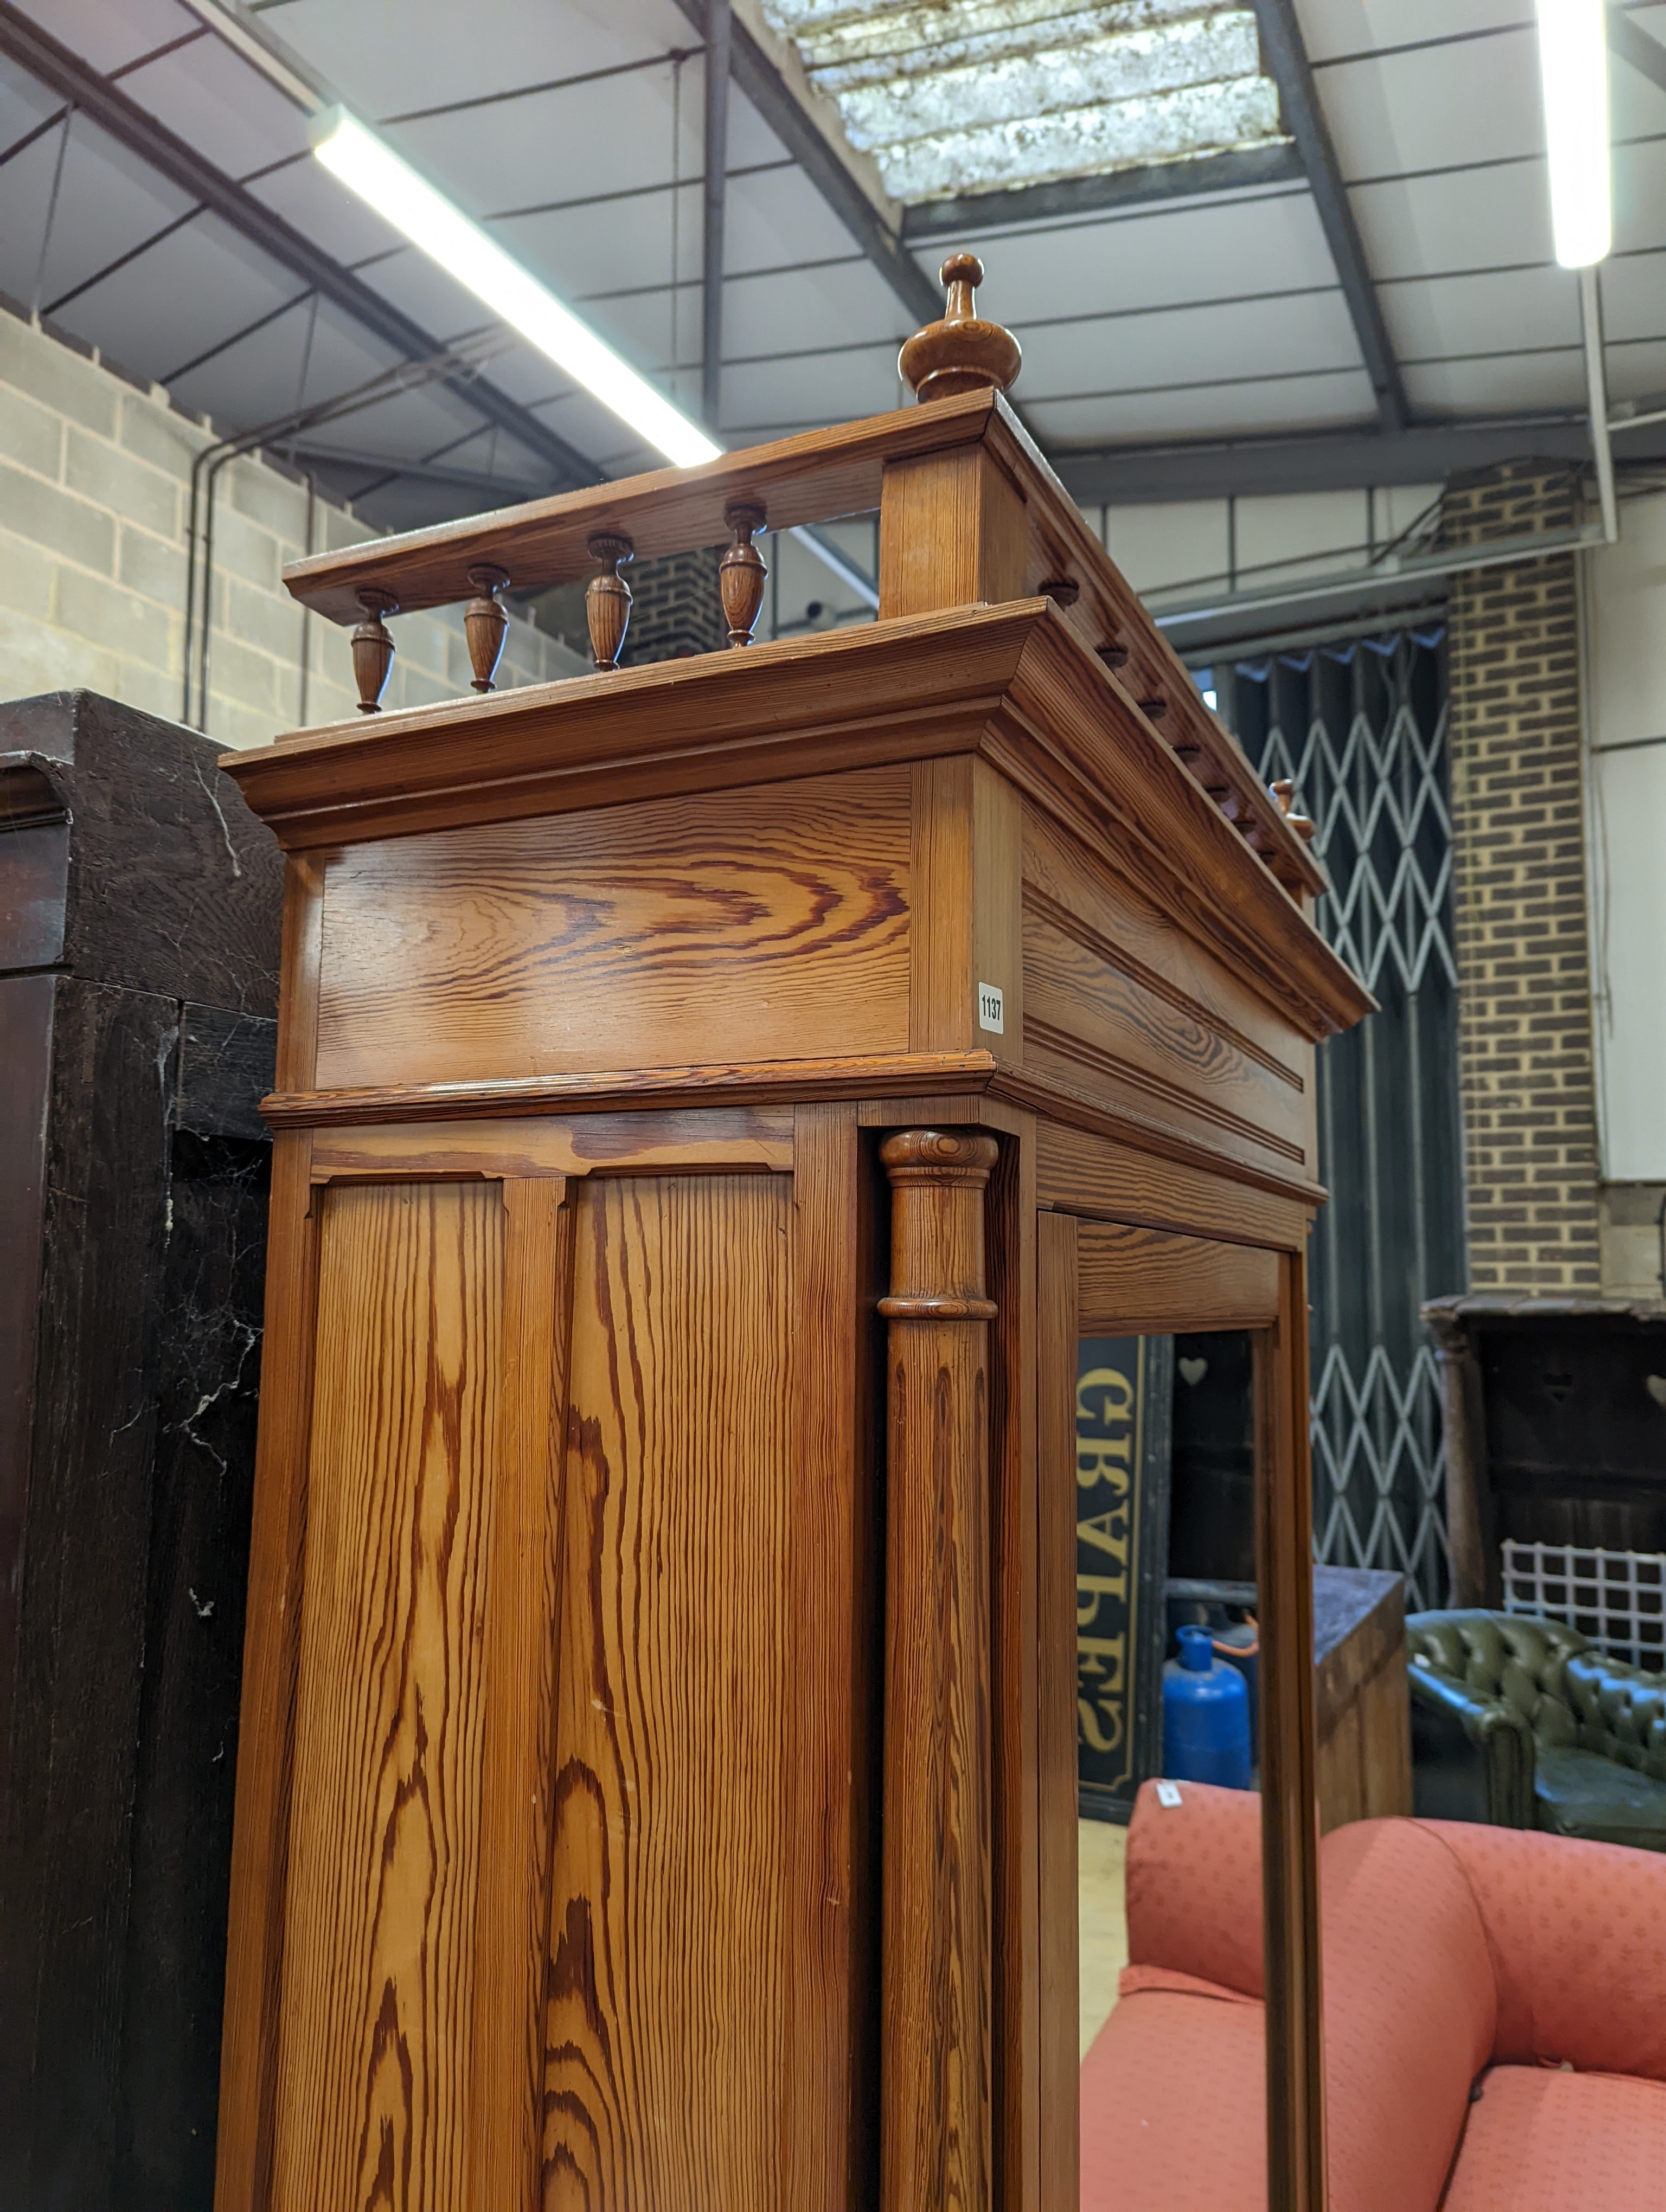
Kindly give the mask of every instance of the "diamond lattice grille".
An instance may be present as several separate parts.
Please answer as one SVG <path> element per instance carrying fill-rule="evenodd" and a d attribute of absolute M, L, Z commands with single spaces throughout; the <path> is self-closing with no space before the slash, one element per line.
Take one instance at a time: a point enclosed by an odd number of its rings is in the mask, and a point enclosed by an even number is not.
<path fill-rule="evenodd" d="M 1316 1547 L 1327 1563 L 1389 1567 L 1404 1573 L 1422 1605 L 1442 1603 L 1450 1581 L 1437 1374 L 1417 1311 L 1425 1297 L 1463 1287 L 1461 1159 L 1456 1081 L 1456 975 L 1453 953 L 1445 670 L 1439 637 L 1422 632 L 1242 665 L 1217 686 L 1263 780 L 1290 776 L 1331 881 L 1315 915 L 1321 930 L 1377 995 L 1382 1012 L 1318 1054 L 1319 1170 L 1331 1194 L 1313 1238 L 1311 1278 Z"/>

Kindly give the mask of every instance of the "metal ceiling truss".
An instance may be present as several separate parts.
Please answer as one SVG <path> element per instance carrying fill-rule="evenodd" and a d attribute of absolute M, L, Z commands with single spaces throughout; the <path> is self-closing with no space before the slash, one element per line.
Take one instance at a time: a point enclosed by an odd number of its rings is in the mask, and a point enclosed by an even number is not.
<path fill-rule="evenodd" d="M 445 345 L 204 158 L 8 0 L 0 0 L 0 51 L 159 173 L 410 362 L 430 362 Z M 445 386 L 477 413 L 516 440 L 552 471 L 556 488 L 594 483 L 601 475 L 596 466 L 530 411 L 486 381 L 458 375 L 444 379 Z"/>
<path fill-rule="evenodd" d="M 1279 86 L 1286 119 L 1299 153 L 1374 392 L 1382 428 L 1390 433 L 1403 430 L 1410 422 L 1410 408 L 1313 77 L 1292 0 L 1255 0 L 1265 64 Z"/>
<path fill-rule="evenodd" d="M 731 66 L 733 79 L 885 280 L 914 321 L 934 321 L 943 311 L 939 289 L 916 264 L 900 237 L 891 228 L 806 111 L 744 21 L 734 20 L 731 30 Z M 707 32 L 707 0 L 676 0 L 676 4 L 702 39 Z"/>
<path fill-rule="evenodd" d="M 702 401 L 707 424 L 716 434 L 720 421 L 723 344 L 723 298 L 729 84 L 733 29 L 730 0 L 706 0 L 707 37 L 705 52 L 703 187 Z"/>
<path fill-rule="evenodd" d="M 1608 17 L 1608 42 L 1612 52 L 1661 89 L 1666 92 L 1666 47 L 1617 9 L 1610 8 Z"/>
<path fill-rule="evenodd" d="M 429 461 L 295 442 L 282 436 L 273 439 L 268 452 L 302 475 L 331 474 L 372 480 L 342 494 L 350 502 L 364 497 L 387 481 L 405 480 L 468 493 L 496 506 L 517 504 L 535 494 L 502 476 Z"/>
<path fill-rule="evenodd" d="M 1236 192 L 1305 179 L 1305 170 L 1293 142 L 1284 142 L 1025 186 L 923 203 L 904 210 L 902 235 L 908 243 L 1147 206 L 1218 192 Z"/>
<path fill-rule="evenodd" d="M 1049 459 L 1074 499 L 1083 506 L 1436 483 L 1458 471 L 1526 457 L 1589 462 L 1591 450 L 1589 422 L 1584 413 L 1441 424 L 1419 423 L 1396 434 L 1352 430 L 1182 444 L 1050 448 Z M 1666 460 L 1666 431 L 1651 427 L 1627 437 L 1624 453 L 1628 461 Z"/>

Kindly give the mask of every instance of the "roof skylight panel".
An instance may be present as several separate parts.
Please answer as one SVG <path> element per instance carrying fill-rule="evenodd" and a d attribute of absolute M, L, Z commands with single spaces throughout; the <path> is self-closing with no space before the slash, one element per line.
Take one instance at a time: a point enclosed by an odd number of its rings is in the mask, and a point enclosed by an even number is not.
<path fill-rule="evenodd" d="M 1000 189 L 1267 143 L 1282 137 L 1276 87 L 1261 73 L 1255 13 L 1247 7 L 1201 7 L 1189 0 L 1115 0 L 1097 6 L 1061 8 L 1056 0 L 939 0 L 939 4 L 889 4 L 881 0 L 762 0 L 772 25 L 794 40 L 812 82 L 836 101 L 848 143 L 874 156 L 887 191 L 906 203 Z"/>

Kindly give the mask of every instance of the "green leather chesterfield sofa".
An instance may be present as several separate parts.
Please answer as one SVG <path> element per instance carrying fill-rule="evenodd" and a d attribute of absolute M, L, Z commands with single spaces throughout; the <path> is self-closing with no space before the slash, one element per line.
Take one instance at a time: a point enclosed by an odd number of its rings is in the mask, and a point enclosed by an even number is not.
<path fill-rule="evenodd" d="M 1560 1623 L 1472 1609 L 1414 1613 L 1406 1623 L 1412 1718 L 1414 1808 L 1419 1817 L 1468 1820 L 1666 1851 L 1666 1678 L 1608 1659 L 1577 1631 Z"/>

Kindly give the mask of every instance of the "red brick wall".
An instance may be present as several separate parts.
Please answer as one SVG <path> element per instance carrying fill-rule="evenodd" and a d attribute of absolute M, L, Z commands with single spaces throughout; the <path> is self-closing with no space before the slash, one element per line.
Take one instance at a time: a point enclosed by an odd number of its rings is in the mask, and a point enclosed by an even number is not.
<path fill-rule="evenodd" d="M 722 614 L 719 581 L 720 549 L 705 548 L 635 563 L 623 571 L 633 593 L 633 605 L 624 654 L 625 664 L 634 665 L 721 649 L 727 646 L 727 626 Z"/>
<path fill-rule="evenodd" d="M 1593 1292 L 1600 1289 L 1598 1176 L 1587 917 L 1575 556 L 1563 553 L 1538 562 L 1468 572 L 1452 579 L 1450 631 L 1456 952 L 1460 983 L 1460 1077 L 1465 1129 L 1466 1208 L 1470 1289 Z M 1578 520 L 1577 488 L 1566 471 L 1523 462 L 1452 482 L 1443 508 L 1443 533 L 1450 544 L 1567 526 Z"/>

